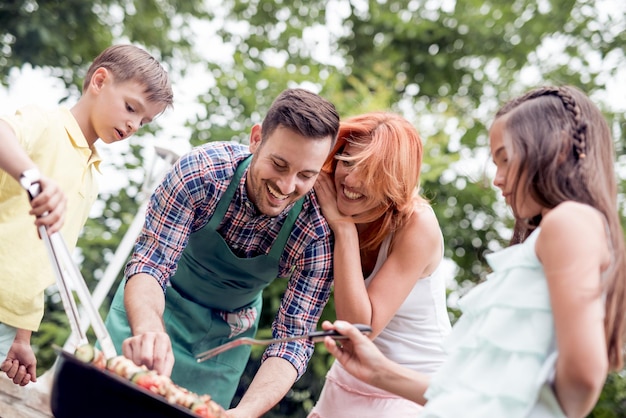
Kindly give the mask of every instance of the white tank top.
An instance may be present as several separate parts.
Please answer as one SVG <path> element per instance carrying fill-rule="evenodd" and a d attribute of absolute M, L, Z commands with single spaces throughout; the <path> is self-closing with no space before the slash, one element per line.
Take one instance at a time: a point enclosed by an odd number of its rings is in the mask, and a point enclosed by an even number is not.
<path fill-rule="evenodd" d="M 438 369 L 445 359 L 445 354 L 442 345 L 444 338 L 449 334 L 451 326 L 446 306 L 445 278 L 442 273 L 442 264 L 441 260 L 436 270 L 429 276 L 419 279 L 412 290 L 389 323 L 375 339 L 374 343 L 386 357 L 409 368 L 428 374 L 432 374 Z M 393 234 L 389 234 L 382 243 L 374 269 L 365 282 L 367 287 L 387 258 L 390 244 Z"/>

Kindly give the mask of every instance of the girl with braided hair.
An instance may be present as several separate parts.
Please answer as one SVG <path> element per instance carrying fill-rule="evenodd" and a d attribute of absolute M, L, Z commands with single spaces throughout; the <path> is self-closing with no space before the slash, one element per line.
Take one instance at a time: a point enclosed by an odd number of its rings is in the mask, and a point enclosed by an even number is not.
<path fill-rule="evenodd" d="M 432 378 L 401 366 L 382 355 L 371 342 L 347 322 L 323 323 L 325 329 L 335 329 L 351 338 L 340 346 L 328 337 L 325 342 L 327 348 L 349 372 L 361 380 L 426 405 L 419 417 L 585 417 L 597 401 L 608 372 L 622 368 L 626 270 L 624 237 L 619 221 L 613 144 L 608 126 L 599 109 L 578 89 L 567 86 L 539 88 L 509 102 L 498 112 L 490 130 L 491 154 L 497 168 L 494 183 L 502 192 L 515 217 L 515 228 L 511 247 L 486 256 L 492 272 L 484 283 L 479 284 L 459 302 L 463 313 L 446 341 L 447 361 Z"/>

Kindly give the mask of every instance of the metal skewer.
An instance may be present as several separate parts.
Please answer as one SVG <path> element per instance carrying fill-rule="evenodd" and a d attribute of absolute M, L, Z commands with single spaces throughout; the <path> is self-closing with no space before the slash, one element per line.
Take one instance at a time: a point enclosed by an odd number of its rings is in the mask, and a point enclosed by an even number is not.
<path fill-rule="evenodd" d="M 240 338 L 226 343 L 196 355 L 195 357 L 198 362 L 202 362 L 221 353 L 241 345 L 271 345 L 269 344 L 288 342 L 298 340 L 308 340 L 314 342 L 322 341 L 327 335 L 335 339 L 344 339 L 349 338 L 333 330 L 329 331 L 317 331 L 302 335 L 276 339 L 257 339 L 246 337 Z M 370 326 L 359 324 L 354 324 L 355 327 L 365 334 L 369 334 L 372 330 Z"/>

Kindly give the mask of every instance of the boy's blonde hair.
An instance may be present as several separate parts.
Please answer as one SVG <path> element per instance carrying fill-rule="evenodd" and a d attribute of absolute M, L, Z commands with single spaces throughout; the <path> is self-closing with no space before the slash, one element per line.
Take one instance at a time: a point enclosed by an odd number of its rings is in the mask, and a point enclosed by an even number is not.
<path fill-rule="evenodd" d="M 88 70 L 83 85 L 83 91 L 85 91 L 93 75 L 98 68 L 105 68 L 113 74 L 115 82 L 136 81 L 144 86 L 147 99 L 151 102 L 164 104 L 164 108 L 173 106 L 173 93 L 168 74 L 159 62 L 148 52 L 134 45 L 121 44 L 108 47 L 95 58 Z"/>

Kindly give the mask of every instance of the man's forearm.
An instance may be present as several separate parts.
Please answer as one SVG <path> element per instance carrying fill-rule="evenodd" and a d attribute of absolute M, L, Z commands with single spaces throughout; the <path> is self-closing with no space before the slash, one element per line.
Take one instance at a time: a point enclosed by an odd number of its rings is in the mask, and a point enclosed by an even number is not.
<path fill-rule="evenodd" d="M 146 332 L 161 332 L 165 330 L 162 319 L 165 306 L 165 298 L 162 289 L 156 280 L 150 275 L 144 273 L 140 273 L 131 277 L 126 285 L 124 301 L 128 319 L 133 335 L 140 334 Z"/>
<path fill-rule="evenodd" d="M 279 357 L 270 357 L 262 364 L 246 392 L 240 402 L 235 409 L 229 411 L 228 417 L 259 417 L 269 410 L 281 400 L 291 388 L 296 380 L 297 374 L 296 370 L 292 364 L 286 360 Z"/>

